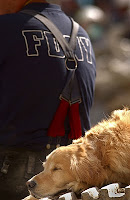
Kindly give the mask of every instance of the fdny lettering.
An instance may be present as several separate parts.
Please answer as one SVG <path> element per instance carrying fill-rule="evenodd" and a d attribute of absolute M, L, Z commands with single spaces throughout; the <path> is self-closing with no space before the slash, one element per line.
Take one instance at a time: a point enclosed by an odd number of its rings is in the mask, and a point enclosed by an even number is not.
<path fill-rule="evenodd" d="M 64 58 L 65 57 L 63 52 L 61 48 L 60 47 L 60 46 L 55 37 L 54 38 L 51 32 L 49 32 L 45 31 L 44 34 L 46 39 L 48 50 L 48 55 L 52 57 Z"/>
<path fill-rule="evenodd" d="M 47 46 L 48 52 L 48 56 L 52 57 L 63 58 L 61 59 L 65 58 L 65 56 L 58 42 L 51 32 L 46 31 L 42 32 L 41 30 L 25 30 L 21 32 L 24 38 L 26 46 L 26 50 L 27 56 L 39 56 L 40 47 L 43 45 L 41 41 L 45 39 Z M 75 55 L 78 61 L 85 61 L 85 60 L 90 64 L 92 64 L 92 59 L 91 44 L 89 39 L 84 37 L 77 37 L 77 43 Z M 65 37 L 67 41 L 69 40 L 70 36 L 66 35 L 63 35 L 64 39 Z"/>
<path fill-rule="evenodd" d="M 85 52 L 85 56 L 87 60 L 88 63 L 92 64 L 92 60 L 91 51 L 91 44 L 89 39 L 84 37 L 79 37 L 80 43 L 82 47 L 80 48 L 83 49 L 84 47 Z M 83 55 L 83 52 L 82 53 Z"/>
<path fill-rule="evenodd" d="M 43 33 L 41 30 L 24 30 L 26 31 L 22 31 L 22 34 L 25 40 L 26 48 L 27 57 L 28 56 L 39 56 L 38 46 L 39 48 L 41 45 L 41 40 L 45 39 L 44 38 Z"/>

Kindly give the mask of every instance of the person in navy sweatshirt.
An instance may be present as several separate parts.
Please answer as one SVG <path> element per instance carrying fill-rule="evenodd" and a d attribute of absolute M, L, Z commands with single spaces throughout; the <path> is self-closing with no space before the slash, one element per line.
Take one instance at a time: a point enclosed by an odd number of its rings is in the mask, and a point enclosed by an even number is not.
<path fill-rule="evenodd" d="M 81 97 L 81 101 L 79 105 L 79 113 L 76 109 L 68 118 L 71 105 L 68 109 L 62 133 L 59 135 L 53 135 L 53 128 L 50 135 L 47 133 L 56 114 L 61 101 L 60 96 L 65 86 L 67 78 L 68 71 L 65 64 L 65 55 L 61 47 L 52 33 L 47 27 L 36 18 L 20 11 L 27 10 L 35 10 L 35 12 L 42 14 L 49 18 L 61 32 L 64 38 L 68 41 L 71 35 L 72 25 L 72 21 L 61 9 L 60 5 L 56 4 L 56 0 L 52 5 L 45 0 L 1 0 L 0 3 L 0 86 L 0 194 L 4 200 L 10 198 L 16 200 L 26 196 L 27 192 L 25 183 L 28 179 L 41 170 L 42 165 L 40 159 L 43 161 L 46 155 L 59 145 L 66 145 L 70 143 L 72 139 L 76 139 L 82 135 L 75 136 L 74 132 L 70 135 L 73 120 L 75 127 L 76 123 L 75 117 L 79 116 L 81 124 L 81 134 L 84 135 L 85 131 L 90 130 L 90 110 L 92 105 L 94 94 L 96 70 L 95 58 L 91 42 L 88 35 L 80 25 L 76 39 L 76 43 L 75 56 L 77 65 L 76 74 Z M 57 118 L 57 124 L 61 125 L 63 114 L 61 111 L 61 118 Z"/>

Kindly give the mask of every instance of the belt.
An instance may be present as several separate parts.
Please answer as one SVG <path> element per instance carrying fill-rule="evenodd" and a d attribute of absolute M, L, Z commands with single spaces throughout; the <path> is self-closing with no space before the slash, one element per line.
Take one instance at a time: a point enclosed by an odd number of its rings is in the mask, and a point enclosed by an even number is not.
<path fill-rule="evenodd" d="M 26 166 L 25 169 L 25 175 L 24 175 L 27 179 L 31 177 L 31 176 L 35 174 L 35 168 L 38 162 L 40 163 L 38 164 L 42 166 L 42 165 L 39 160 L 41 159 L 43 161 L 48 154 L 53 150 L 54 150 L 54 146 L 50 146 L 52 147 L 50 149 L 44 148 L 43 151 L 33 151 L 28 149 L 20 148 L 6 148 L 0 147 L 0 171 L 1 175 L 3 174 L 4 176 L 7 175 L 11 165 L 14 163 L 16 163 L 20 161 L 18 160 L 23 160 Z"/>

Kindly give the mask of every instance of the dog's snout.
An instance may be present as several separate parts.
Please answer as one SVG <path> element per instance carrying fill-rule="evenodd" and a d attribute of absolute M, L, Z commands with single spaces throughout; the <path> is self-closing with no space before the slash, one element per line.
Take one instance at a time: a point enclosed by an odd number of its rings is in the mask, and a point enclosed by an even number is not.
<path fill-rule="evenodd" d="M 27 184 L 26 182 L 28 189 L 31 189 L 29 190 L 33 189 L 35 189 L 33 188 L 37 185 L 35 181 L 33 180 L 31 181 L 27 181 Z"/>

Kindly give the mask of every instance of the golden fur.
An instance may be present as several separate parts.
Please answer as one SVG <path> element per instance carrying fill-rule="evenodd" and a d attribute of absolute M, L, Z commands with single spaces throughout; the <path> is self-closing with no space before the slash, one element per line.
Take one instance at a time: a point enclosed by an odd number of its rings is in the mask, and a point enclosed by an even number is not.
<path fill-rule="evenodd" d="M 122 110 L 117 110 L 113 112 L 110 118 L 101 122 L 97 125 L 87 132 L 85 136 L 73 141 L 73 144 L 69 145 L 65 147 L 60 147 L 52 152 L 47 158 L 44 164 L 44 170 L 39 174 L 33 177 L 28 183 L 29 185 L 30 181 L 35 181 L 36 186 L 30 190 L 30 194 L 37 198 L 40 198 L 48 196 L 55 196 L 57 192 L 66 189 L 70 189 L 76 192 L 84 190 L 90 187 L 95 186 L 100 187 L 107 184 L 115 182 L 119 182 L 127 184 L 130 184 L 130 111 L 126 108 Z M 27 198 L 31 200 L 31 196 Z"/>

